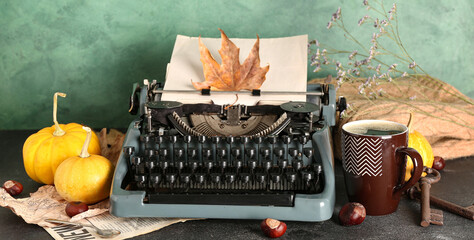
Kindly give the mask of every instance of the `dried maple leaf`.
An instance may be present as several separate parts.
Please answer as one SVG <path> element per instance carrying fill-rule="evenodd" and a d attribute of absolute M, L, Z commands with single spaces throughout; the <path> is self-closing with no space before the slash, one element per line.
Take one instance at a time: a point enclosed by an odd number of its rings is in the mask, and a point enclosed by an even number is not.
<path fill-rule="evenodd" d="M 257 39 L 248 56 L 242 65 L 240 64 L 239 57 L 239 53 L 240 49 L 227 37 L 223 30 L 219 29 L 221 33 L 222 43 L 219 53 L 222 60 L 222 64 L 218 64 L 212 56 L 207 48 L 202 42 L 200 36 L 199 39 L 200 59 L 203 65 L 203 69 L 205 78 L 205 82 L 195 82 L 191 81 L 194 87 L 199 90 L 210 88 L 226 91 L 234 91 L 259 89 L 265 80 L 265 76 L 269 69 L 269 65 L 263 68 L 260 67 L 259 48 L 259 38 L 257 34 Z"/>

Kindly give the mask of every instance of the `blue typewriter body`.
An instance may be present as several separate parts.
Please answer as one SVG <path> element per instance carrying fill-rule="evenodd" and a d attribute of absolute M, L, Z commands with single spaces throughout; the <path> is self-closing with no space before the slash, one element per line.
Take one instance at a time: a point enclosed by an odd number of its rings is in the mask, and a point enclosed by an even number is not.
<path fill-rule="evenodd" d="M 145 81 L 143 88 L 135 84 L 132 94 L 130 111 L 137 113 L 137 119 L 130 123 L 123 145 L 123 149 L 115 170 L 110 198 L 112 214 L 119 217 L 169 217 L 192 218 L 260 219 L 269 218 L 298 221 L 324 221 L 332 217 L 335 201 L 334 160 L 332 146 L 331 127 L 335 125 L 336 111 L 343 110 L 341 99 L 337 103 L 334 85 L 308 84 L 307 102 L 288 102 L 277 105 L 259 105 L 253 106 L 235 105 L 225 106 L 197 103 L 187 104 L 171 101 L 161 101 L 162 88 L 159 83 Z M 258 99 L 259 92 L 252 92 Z M 212 92 L 203 92 L 203 94 L 215 94 Z"/>

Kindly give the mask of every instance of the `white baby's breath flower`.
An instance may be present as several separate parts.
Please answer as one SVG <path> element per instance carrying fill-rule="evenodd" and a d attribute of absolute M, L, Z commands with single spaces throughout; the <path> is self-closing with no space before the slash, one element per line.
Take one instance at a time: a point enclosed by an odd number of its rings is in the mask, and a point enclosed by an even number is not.
<path fill-rule="evenodd" d="M 365 15 L 365 16 L 360 19 L 359 18 L 358 25 L 359 26 L 361 26 L 365 21 L 366 20 L 370 17 L 367 15 Z"/>
<path fill-rule="evenodd" d="M 395 69 L 398 65 L 399 64 L 393 64 L 389 67 L 388 71 L 391 71 Z"/>
<path fill-rule="evenodd" d="M 363 0 L 363 5 L 367 6 L 369 4 L 368 1 L 369 0 Z"/>
<path fill-rule="evenodd" d="M 407 77 L 409 75 L 407 74 L 409 73 L 405 72 L 400 76 L 403 77 Z"/>
<path fill-rule="evenodd" d="M 358 52 L 357 50 L 353 51 L 349 56 L 349 60 L 352 60 L 354 56 L 356 56 Z"/>
<path fill-rule="evenodd" d="M 409 68 L 412 69 L 413 69 L 417 66 L 415 61 L 413 61 L 413 62 L 409 64 Z"/>
<path fill-rule="evenodd" d="M 327 29 L 331 29 L 332 27 L 332 21 L 330 21 L 329 23 L 328 21 L 327 28 Z"/>
<path fill-rule="evenodd" d="M 376 72 L 380 74 L 381 64 L 378 64 L 376 68 Z"/>

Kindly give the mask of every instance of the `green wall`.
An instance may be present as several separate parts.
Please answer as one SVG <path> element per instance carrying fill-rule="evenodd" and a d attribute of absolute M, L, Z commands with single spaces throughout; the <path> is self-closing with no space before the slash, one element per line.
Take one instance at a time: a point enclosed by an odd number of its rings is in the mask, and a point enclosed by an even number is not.
<path fill-rule="evenodd" d="M 253 0 L 227 1 L 212 0 L 150 1 L 118 1 L 40 0 L 20 1 L 0 0 L 0 129 L 34 129 L 52 125 L 52 96 L 55 91 L 67 92 L 68 97 L 59 99 L 59 109 L 58 118 L 60 123 L 75 122 L 83 123 L 96 128 L 106 127 L 121 128 L 127 127 L 132 118 L 127 112 L 129 95 L 134 82 L 141 82 L 144 78 L 163 80 L 166 66 L 169 61 L 176 35 L 180 34 L 193 36 L 220 37 L 218 27 L 224 29 L 229 37 L 254 38 L 257 33 L 263 38 L 308 34 L 310 39 L 317 38 L 320 42 L 329 43 L 336 47 L 351 47 L 350 42 L 344 39 L 340 31 L 327 30 L 326 25 L 337 8 L 341 6 L 346 27 L 355 30 L 355 35 L 368 39 L 371 35 L 372 29 L 356 27 L 358 19 L 367 13 L 361 1 L 347 0 L 333 1 L 317 0 L 309 1 L 271 0 L 257 1 Z M 402 40 L 418 64 L 431 74 L 453 85 L 469 96 L 474 98 L 473 16 L 472 1 L 417 0 L 413 1 L 398 1 L 399 25 Z M 309 78 L 326 76 L 330 71 L 313 74 L 309 68 Z M 391 2 L 386 2 L 387 9 L 391 7 Z"/>

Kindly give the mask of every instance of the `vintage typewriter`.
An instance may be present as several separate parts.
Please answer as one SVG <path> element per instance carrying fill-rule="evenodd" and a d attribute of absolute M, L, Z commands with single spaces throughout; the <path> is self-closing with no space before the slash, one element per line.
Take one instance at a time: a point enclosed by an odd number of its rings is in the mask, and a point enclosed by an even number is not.
<path fill-rule="evenodd" d="M 110 199 L 112 215 L 123 217 L 165 217 L 253 219 L 273 218 L 283 220 L 308 221 L 323 221 L 332 217 L 335 201 L 335 187 L 331 127 L 335 125 L 336 112 L 345 109 L 345 98 L 340 98 L 337 102 L 334 86 L 330 84 L 308 84 L 306 92 L 296 93 L 305 96 L 306 101 L 289 101 L 279 104 L 266 104 L 262 102 L 254 105 L 234 104 L 195 103 L 163 100 L 162 95 L 167 92 L 159 82 L 145 80 L 142 87 L 135 83 L 130 101 L 130 112 L 137 115 L 137 119 L 130 123 L 123 145 L 123 149 L 116 167 Z M 255 90 L 238 93 L 250 95 L 256 99 L 275 92 Z M 200 95 L 236 94 L 203 89 Z M 176 93 L 187 94 L 186 90 Z"/>

